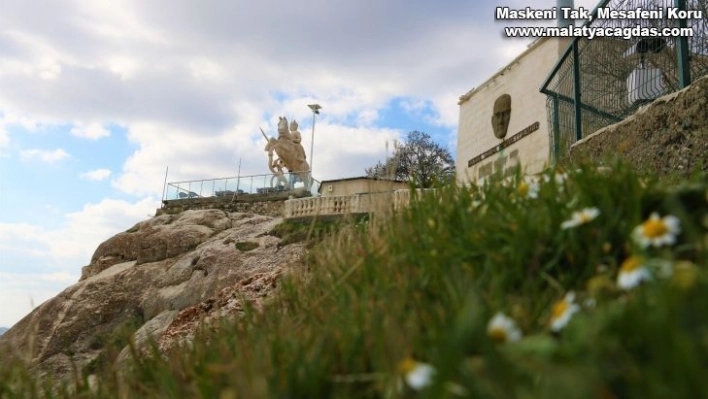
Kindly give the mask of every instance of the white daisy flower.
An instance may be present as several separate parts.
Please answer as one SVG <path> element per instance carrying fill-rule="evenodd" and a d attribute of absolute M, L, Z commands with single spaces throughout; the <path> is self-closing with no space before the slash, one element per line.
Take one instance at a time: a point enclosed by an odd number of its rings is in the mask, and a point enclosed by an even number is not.
<path fill-rule="evenodd" d="M 522 333 L 516 325 L 515 321 L 507 316 L 502 312 L 498 312 L 489 322 L 487 328 L 487 332 L 490 338 L 495 341 L 500 343 L 509 342 L 514 342 L 519 341 L 522 337 Z"/>
<path fill-rule="evenodd" d="M 568 176 L 566 173 L 562 172 L 556 172 L 554 176 L 554 179 L 557 185 L 562 185 L 567 180 Z"/>
<path fill-rule="evenodd" d="M 533 199 L 538 197 L 539 189 L 540 191 L 540 186 L 538 180 L 534 178 L 526 176 L 518 185 L 517 188 L 519 194 L 523 197 L 529 198 Z"/>
<path fill-rule="evenodd" d="M 399 363 L 399 370 L 403 376 L 403 379 L 409 387 L 415 390 L 420 390 L 431 385 L 436 372 L 435 368 L 428 364 L 417 361 L 411 358 L 407 358 Z"/>
<path fill-rule="evenodd" d="M 674 266 L 673 262 L 668 260 L 662 259 L 652 259 L 646 262 L 647 267 L 649 267 L 653 270 L 658 277 L 666 279 L 672 277 L 674 270 Z"/>
<path fill-rule="evenodd" d="M 636 256 L 631 256 L 622 263 L 617 279 L 617 283 L 618 287 L 627 290 L 639 285 L 642 281 L 647 281 L 651 279 L 651 274 L 645 265 L 643 258 Z"/>
<path fill-rule="evenodd" d="M 681 232 L 679 219 L 676 216 L 668 215 L 662 218 L 656 213 L 652 213 L 648 219 L 634 229 L 632 235 L 635 242 L 643 248 L 651 246 L 658 247 L 665 245 L 671 245 L 675 243 L 677 235 Z"/>
<path fill-rule="evenodd" d="M 600 213 L 599 209 L 595 207 L 585 208 L 579 211 L 573 213 L 570 219 L 561 223 L 561 229 L 567 229 L 579 226 L 587 223 L 595 219 Z"/>
<path fill-rule="evenodd" d="M 574 303 L 575 297 L 575 293 L 570 290 L 563 299 L 555 303 L 552 308 L 551 313 L 550 327 L 553 332 L 557 332 L 563 329 L 568 323 L 573 315 L 580 310 L 580 306 Z"/>
<path fill-rule="evenodd" d="M 583 304 L 586 308 L 590 309 L 594 309 L 595 308 L 597 304 L 597 300 L 594 298 L 587 298 L 583 301 Z"/>
<path fill-rule="evenodd" d="M 569 176 L 565 173 L 560 171 L 556 171 L 553 175 L 553 179 L 557 185 L 562 186 L 567 179 L 568 177 Z M 551 176 L 549 175 L 545 175 L 543 180 L 547 183 L 551 181 Z"/>

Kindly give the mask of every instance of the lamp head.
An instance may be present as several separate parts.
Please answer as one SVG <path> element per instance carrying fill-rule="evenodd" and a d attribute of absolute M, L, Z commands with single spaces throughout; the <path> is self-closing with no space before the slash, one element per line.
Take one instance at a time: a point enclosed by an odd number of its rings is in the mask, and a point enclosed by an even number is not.
<path fill-rule="evenodd" d="M 311 104 L 307 106 L 316 114 L 319 114 L 319 111 L 322 107 L 318 104 Z"/>

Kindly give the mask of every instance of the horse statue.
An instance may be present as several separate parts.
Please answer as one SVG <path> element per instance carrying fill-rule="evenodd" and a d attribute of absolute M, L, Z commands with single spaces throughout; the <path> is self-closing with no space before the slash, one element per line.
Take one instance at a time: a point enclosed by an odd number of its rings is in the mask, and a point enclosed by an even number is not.
<path fill-rule="evenodd" d="M 296 175 L 298 179 L 304 183 L 306 190 L 310 190 L 311 185 L 310 176 L 310 167 L 306 159 L 305 153 L 304 149 L 300 143 L 300 134 L 297 130 L 297 122 L 293 121 L 290 127 L 292 132 L 288 132 L 288 120 L 284 117 L 279 117 L 278 130 L 278 138 L 268 138 L 261 128 L 263 135 L 267 142 L 265 149 L 268 153 L 268 165 L 269 169 L 278 179 L 281 185 L 285 186 L 286 189 L 291 189 L 294 182 L 290 178 L 290 181 L 284 178 L 283 166 L 287 169 L 289 173 Z M 274 153 L 279 157 L 274 160 Z"/>

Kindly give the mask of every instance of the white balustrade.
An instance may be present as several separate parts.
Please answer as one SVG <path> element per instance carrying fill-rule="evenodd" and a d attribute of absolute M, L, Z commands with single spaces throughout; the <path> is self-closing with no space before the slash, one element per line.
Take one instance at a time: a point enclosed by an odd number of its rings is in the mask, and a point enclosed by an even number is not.
<path fill-rule="evenodd" d="M 390 192 L 356 194 L 348 196 L 331 196 L 311 197 L 295 199 L 290 199 L 285 201 L 284 213 L 284 218 L 294 218 L 331 215 L 337 215 L 355 213 L 372 213 L 390 210 L 399 210 L 409 205 L 411 197 L 410 189 L 401 189 Z M 418 195 L 429 190 L 418 190 Z"/>

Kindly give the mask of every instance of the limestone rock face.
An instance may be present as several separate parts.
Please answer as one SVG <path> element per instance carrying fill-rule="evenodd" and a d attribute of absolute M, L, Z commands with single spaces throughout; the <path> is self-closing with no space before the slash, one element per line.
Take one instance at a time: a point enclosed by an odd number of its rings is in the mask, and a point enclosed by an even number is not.
<path fill-rule="evenodd" d="M 192 309 L 208 308 L 213 316 L 219 307 L 224 307 L 224 314 L 234 314 L 231 297 L 224 299 L 224 293 L 242 290 L 255 300 L 263 299 L 276 283 L 277 276 L 290 267 L 298 265 L 306 250 L 303 242 L 279 247 L 280 239 L 267 234 L 281 219 L 246 213 L 230 213 L 212 209 L 186 211 L 177 215 L 161 215 L 139 223 L 126 232 L 118 234 L 99 245 L 91 259 L 91 263 L 83 268 L 80 281 L 41 305 L 0 337 L 0 346 L 6 345 L 18 356 L 31 362 L 36 372 L 53 374 L 57 378 L 71 375 L 73 362 L 79 370 L 97 357 L 119 330 L 129 327 L 136 331 L 133 336 L 138 346 L 153 338 L 165 347 L 171 346 L 173 340 L 183 340 L 192 336 L 198 325 L 189 315 L 199 314 Z M 249 242 L 248 251 L 238 249 L 236 243 Z M 128 353 L 125 349 L 118 358 L 123 361 Z M 256 288 L 261 280 L 268 281 L 264 287 Z"/>

